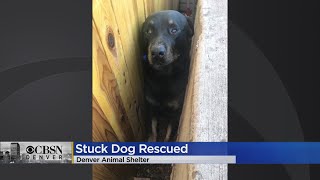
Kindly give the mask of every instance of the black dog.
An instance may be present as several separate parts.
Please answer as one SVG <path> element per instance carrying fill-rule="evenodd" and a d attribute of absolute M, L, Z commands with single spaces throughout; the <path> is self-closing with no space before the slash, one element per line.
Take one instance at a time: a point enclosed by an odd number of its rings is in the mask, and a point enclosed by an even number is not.
<path fill-rule="evenodd" d="M 144 51 L 147 57 L 144 62 L 145 94 L 147 105 L 148 116 L 147 123 L 150 126 L 146 129 L 151 130 L 149 140 L 150 141 L 157 141 L 157 127 L 158 121 L 165 122 L 167 126 L 167 130 L 163 141 L 169 141 L 172 130 L 177 130 L 180 116 L 184 99 L 185 91 L 188 79 L 188 76 L 190 60 L 189 54 L 191 42 L 191 38 L 193 35 L 193 25 L 189 19 L 177 11 L 168 10 L 158 12 L 149 16 L 143 24 L 142 34 L 144 45 Z"/>

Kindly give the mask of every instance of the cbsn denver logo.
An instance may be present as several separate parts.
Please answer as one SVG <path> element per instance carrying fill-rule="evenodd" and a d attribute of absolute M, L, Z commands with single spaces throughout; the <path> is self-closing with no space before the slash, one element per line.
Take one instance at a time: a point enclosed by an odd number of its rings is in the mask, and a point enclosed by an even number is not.
<path fill-rule="evenodd" d="M 26 155 L 26 159 L 41 160 L 62 160 L 62 146 L 54 145 L 50 146 L 44 145 L 40 145 L 36 146 L 27 146 L 26 149 L 26 153 L 27 151 L 28 155 Z"/>
<path fill-rule="evenodd" d="M 72 163 L 72 148 L 73 142 L 0 142 L 0 164 L 19 163 L 25 164 L 28 163 L 42 163 L 40 164 L 49 163 Z"/>

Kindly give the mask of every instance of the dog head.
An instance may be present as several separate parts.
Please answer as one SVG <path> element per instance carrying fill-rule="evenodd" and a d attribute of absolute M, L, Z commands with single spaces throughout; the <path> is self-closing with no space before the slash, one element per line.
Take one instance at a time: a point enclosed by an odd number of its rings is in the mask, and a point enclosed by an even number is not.
<path fill-rule="evenodd" d="M 170 10 L 165 11 L 161 11 L 151 15 L 147 18 L 143 25 L 142 31 L 142 35 L 144 44 L 144 48 L 147 53 L 148 61 L 149 63 L 154 69 L 159 70 L 175 61 L 184 51 L 184 54 L 190 45 L 190 40 L 193 34 L 193 26 L 191 22 L 185 16 L 180 13 L 176 11 Z"/>

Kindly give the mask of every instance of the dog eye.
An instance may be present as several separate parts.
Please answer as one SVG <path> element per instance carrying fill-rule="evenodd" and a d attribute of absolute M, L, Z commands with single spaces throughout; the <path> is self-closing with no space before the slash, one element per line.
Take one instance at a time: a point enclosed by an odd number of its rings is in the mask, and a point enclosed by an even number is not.
<path fill-rule="evenodd" d="M 178 30 L 176 28 L 172 28 L 170 31 L 171 34 L 173 34 L 177 33 Z"/>

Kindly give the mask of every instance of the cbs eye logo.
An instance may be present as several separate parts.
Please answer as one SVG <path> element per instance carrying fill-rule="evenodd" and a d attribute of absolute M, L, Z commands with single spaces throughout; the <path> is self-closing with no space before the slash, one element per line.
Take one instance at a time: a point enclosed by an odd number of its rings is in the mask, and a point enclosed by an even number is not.
<path fill-rule="evenodd" d="M 33 146 L 29 146 L 26 148 L 26 152 L 29 154 L 35 153 L 34 152 L 34 147 Z"/>

